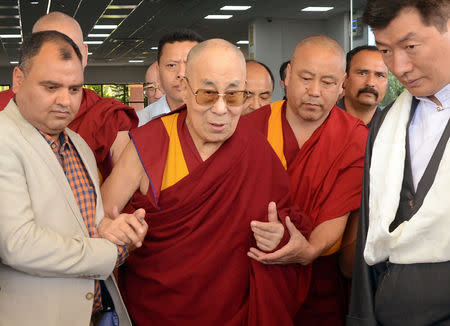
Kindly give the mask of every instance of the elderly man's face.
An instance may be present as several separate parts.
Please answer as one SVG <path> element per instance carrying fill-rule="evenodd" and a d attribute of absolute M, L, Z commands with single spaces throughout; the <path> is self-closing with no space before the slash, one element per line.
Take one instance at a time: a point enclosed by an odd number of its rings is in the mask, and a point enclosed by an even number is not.
<path fill-rule="evenodd" d="M 248 62 L 246 66 L 247 73 L 247 77 L 246 90 L 250 93 L 245 103 L 244 108 L 243 114 L 248 114 L 261 107 L 271 103 L 273 88 L 272 79 L 271 81 L 270 75 L 264 67 L 259 64 L 255 62 Z"/>
<path fill-rule="evenodd" d="M 335 50 L 314 44 L 310 44 L 301 48 L 295 55 L 295 59 L 288 66 L 286 81 L 286 93 L 288 105 L 296 116 L 305 122 L 317 122 L 324 121 L 335 104 L 342 89 L 342 84 L 344 76 L 343 57 L 338 54 Z"/>
<path fill-rule="evenodd" d="M 351 61 L 348 74 L 347 74 L 344 82 L 345 92 L 345 97 L 354 103 L 358 103 L 360 105 L 375 108 L 384 98 L 388 83 L 388 71 L 386 66 L 384 63 L 380 52 L 371 50 L 362 50 L 354 55 Z"/>
<path fill-rule="evenodd" d="M 195 144 L 215 143 L 220 145 L 230 137 L 231 137 L 235 130 L 242 111 L 245 98 L 245 66 L 237 60 L 237 56 L 225 53 L 215 52 L 211 54 L 209 50 L 205 50 L 194 62 L 190 74 L 185 80 L 184 84 L 185 96 L 185 102 L 187 106 L 187 117 L 186 122 Z M 208 104 L 202 104 L 202 100 L 210 98 L 214 100 L 216 92 L 220 94 L 227 94 Z M 197 96 L 193 95 L 197 92 Z"/>
<path fill-rule="evenodd" d="M 38 129 L 50 135 L 58 135 L 75 117 L 79 109 L 82 96 L 83 74 L 83 68 L 74 51 L 72 59 L 63 61 L 60 57 L 59 45 L 52 43 L 45 43 L 42 47 L 38 55 L 32 58 L 25 72 L 16 67 L 13 74 L 13 89 L 16 94 L 16 102 L 23 117 Z"/>
<path fill-rule="evenodd" d="M 415 96 L 429 96 L 433 95 L 449 83 L 450 79 L 450 20 L 447 21 L 447 31 L 441 33 L 434 25 L 428 26 L 424 25 L 419 12 L 415 9 L 408 8 L 401 11 L 397 17 L 391 21 L 387 28 L 374 30 L 377 45 L 383 56 L 383 60 L 389 69 L 410 92 Z"/>
<path fill-rule="evenodd" d="M 159 68 L 157 62 L 154 62 L 149 68 L 145 76 L 144 91 L 149 103 L 150 104 L 155 102 L 164 95 L 164 91 L 161 85 L 159 75 Z"/>

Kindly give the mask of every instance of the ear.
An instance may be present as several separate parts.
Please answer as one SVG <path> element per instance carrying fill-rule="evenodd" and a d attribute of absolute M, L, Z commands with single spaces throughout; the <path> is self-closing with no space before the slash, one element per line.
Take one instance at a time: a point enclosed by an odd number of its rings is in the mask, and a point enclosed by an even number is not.
<path fill-rule="evenodd" d="M 286 68 L 286 75 L 284 83 L 285 87 L 288 86 L 291 74 L 292 74 L 292 73 L 291 69 L 292 71 L 291 63 L 289 63 Z"/>
<path fill-rule="evenodd" d="M 347 85 L 348 76 L 346 72 L 344 75 L 344 77 L 342 87 L 344 90 L 346 87 L 346 83 Z"/>
<path fill-rule="evenodd" d="M 20 90 L 23 84 L 25 77 L 23 71 L 17 66 L 16 66 L 13 71 L 13 84 L 12 88 L 14 93 L 17 94 Z"/>
<path fill-rule="evenodd" d="M 82 57 L 82 63 L 83 69 L 87 66 L 88 56 L 88 45 L 83 43 L 83 47 L 84 48 L 80 49 Z"/>

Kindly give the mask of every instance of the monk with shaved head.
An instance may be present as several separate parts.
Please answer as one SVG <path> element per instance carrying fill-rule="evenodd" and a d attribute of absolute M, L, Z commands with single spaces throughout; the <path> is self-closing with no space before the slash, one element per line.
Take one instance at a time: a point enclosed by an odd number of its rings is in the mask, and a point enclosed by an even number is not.
<path fill-rule="evenodd" d="M 266 266 L 246 256 L 250 246 L 257 246 L 262 250 L 270 252 L 286 243 L 288 236 L 283 227 L 286 220 L 293 221 L 306 237 L 309 232 L 309 221 L 289 206 L 290 199 L 288 178 L 279 160 L 267 142 L 250 124 L 238 122 L 246 96 L 245 88 L 246 70 L 244 56 L 235 46 L 225 40 L 213 39 L 197 44 L 190 52 L 187 59 L 186 74 L 182 84 L 184 106 L 131 132 L 132 139 L 110 176 L 102 186 L 105 210 L 111 212 L 115 204 L 121 210 L 132 210 L 135 205 L 145 208 L 149 230 L 142 247 L 131 254 L 121 274 L 121 284 L 127 306 L 136 325 L 292 325 L 292 319 L 305 293 L 305 283 L 307 279 L 295 265 L 281 266 Z M 253 235 L 250 225 L 252 220 L 268 222 L 273 227 L 264 235 Z"/>
<path fill-rule="evenodd" d="M 82 99 L 79 110 L 75 118 L 68 126 L 68 127 L 82 136 L 94 153 L 101 178 L 106 178 L 129 140 L 128 134 L 128 130 L 137 126 L 138 120 L 134 109 L 112 98 L 103 98 L 93 91 L 85 88 L 82 88 Z M 55 30 L 66 35 L 74 41 L 81 53 L 82 57 L 82 65 L 84 69 L 87 65 L 88 51 L 87 45 L 83 43 L 83 32 L 78 22 L 72 17 L 60 12 L 52 12 L 38 19 L 34 25 L 32 31 L 33 33 L 51 30 Z M 0 111 L 4 108 L 15 95 L 12 89 L 0 93 Z"/>
<path fill-rule="evenodd" d="M 353 117 L 335 106 L 342 88 L 345 72 L 345 57 L 343 49 L 337 42 L 327 36 L 313 36 L 305 39 L 297 45 L 287 69 L 286 81 L 287 99 L 264 107 L 244 117 L 256 125 L 259 130 L 266 136 L 288 173 L 290 180 L 293 201 L 308 215 L 312 222 L 314 228 L 308 241 L 288 220 L 286 224 L 290 234 L 290 240 L 288 244 L 274 253 L 266 253 L 255 248 L 250 249 L 249 256 L 265 264 L 300 264 L 312 267 L 312 275 L 309 293 L 296 318 L 297 325 L 344 325 L 346 307 L 345 302 L 345 290 L 338 266 L 338 255 L 347 245 L 342 239 L 347 221 L 353 212 L 357 212 L 360 204 L 365 145 L 368 132 L 363 122 Z M 267 223 L 255 222 L 254 229 L 263 232 L 273 226 Z"/>

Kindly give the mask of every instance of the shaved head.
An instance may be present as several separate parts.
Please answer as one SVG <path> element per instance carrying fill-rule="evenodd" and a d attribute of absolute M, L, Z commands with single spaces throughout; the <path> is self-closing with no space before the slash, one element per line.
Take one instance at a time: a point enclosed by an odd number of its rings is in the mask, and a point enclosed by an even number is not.
<path fill-rule="evenodd" d="M 206 52 L 208 57 L 217 58 L 222 57 L 221 53 L 226 53 L 227 57 L 229 55 L 235 56 L 235 64 L 240 65 L 245 73 L 246 67 L 245 59 L 242 53 L 236 46 L 229 42 L 225 40 L 221 39 L 211 39 L 200 43 L 191 49 L 189 53 L 187 58 L 186 69 L 186 76 L 190 76 L 194 67 L 194 70 L 198 60 L 198 58 L 204 58 Z"/>
<path fill-rule="evenodd" d="M 323 35 L 319 35 L 317 36 L 313 36 L 306 38 L 299 43 L 298 44 L 295 49 L 291 59 L 291 65 L 294 65 L 300 54 L 305 48 L 309 48 L 313 47 L 336 53 L 334 54 L 339 57 L 339 60 L 342 64 L 342 75 L 345 71 L 346 61 L 346 55 L 343 49 L 339 43 L 333 39 L 327 36 Z"/>
<path fill-rule="evenodd" d="M 55 30 L 66 35 L 73 40 L 78 47 L 82 55 L 83 59 L 83 67 L 85 67 L 87 63 L 87 45 L 83 43 L 83 35 L 82 30 L 79 24 L 75 19 L 68 15 L 60 12 L 55 11 L 45 15 L 39 18 L 33 26 L 32 33 L 43 31 L 51 30 Z"/>

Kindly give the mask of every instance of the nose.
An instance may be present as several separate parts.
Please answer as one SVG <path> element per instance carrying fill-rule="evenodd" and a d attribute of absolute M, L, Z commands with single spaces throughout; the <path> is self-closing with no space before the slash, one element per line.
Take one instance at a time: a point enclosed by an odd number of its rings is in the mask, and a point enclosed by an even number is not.
<path fill-rule="evenodd" d="M 374 73 L 368 73 L 366 79 L 366 86 L 374 87 L 375 85 L 375 78 L 376 78 Z"/>
<path fill-rule="evenodd" d="M 227 109 L 225 101 L 224 96 L 219 96 L 219 97 L 214 105 L 212 106 L 211 111 L 216 114 L 218 115 L 222 115 L 226 113 L 227 111 Z"/>
<path fill-rule="evenodd" d="M 69 90 L 65 89 L 60 89 L 58 93 L 58 95 L 56 99 L 56 104 L 61 105 L 59 106 L 69 107 L 70 105 L 70 99 Z"/>
<path fill-rule="evenodd" d="M 318 79 L 313 79 L 310 83 L 308 87 L 308 94 L 311 96 L 316 97 L 320 96 L 320 80 Z"/>
<path fill-rule="evenodd" d="M 177 79 L 181 80 L 182 79 L 185 77 L 185 63 L 183 62 L 178 65 Z"/>
<path fill-rule="evenodd" d="M 393 55 L 390 66 L 388 65 L 389 68 L 393 73 L 396 77 L 404 77 L 404 75 L 412 71 L 412 64 L 410 59 L 408 55 L 403 51 L 394 51 L 392 55 Z"/>

